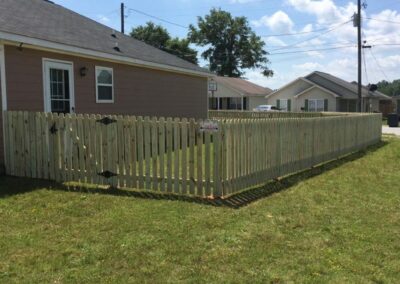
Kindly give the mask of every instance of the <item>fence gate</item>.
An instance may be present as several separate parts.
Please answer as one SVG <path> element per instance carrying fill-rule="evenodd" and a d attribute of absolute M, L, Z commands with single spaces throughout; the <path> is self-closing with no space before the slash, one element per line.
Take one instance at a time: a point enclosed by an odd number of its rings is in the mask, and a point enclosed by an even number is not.
<path fill-rule="evenodd" d="M 203 196 L 221 195 L 221 182 L 213 182 L 219 179 L 221 162 L 220 132 L 201 131 L 201 122 L 193 119 L 160 119 L 145 117 L 85 115 L 18 112 L 5 112 L 6 154 L 6 170 L 8 175 L 46 179 L 61 182 L 76 182 L 120 187 L 146 189 L 155 191 Z"/>

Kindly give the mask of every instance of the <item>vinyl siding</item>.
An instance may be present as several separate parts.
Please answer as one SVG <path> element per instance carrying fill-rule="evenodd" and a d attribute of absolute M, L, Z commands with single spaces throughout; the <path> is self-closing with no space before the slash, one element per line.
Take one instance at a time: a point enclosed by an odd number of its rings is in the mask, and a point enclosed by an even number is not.
<path fill-rule="evenodd" d="M 252 111 L 254 108 L 260 105 L 266 105 L 267 103 L 267 99 L 264 97 L 251 97 L 247 100 L 249 100 L 249 104 L 248 102 L 249 107 L 248 110 Z"/>
<path fill-rule="evenodd" d="M 203 118 L 207 118 L 207 78 L 198 77 L 119 64 L 94 60 L 24 48 L 22 52 L 11 46 L 6 46 L 5 53 L 7 60 L 6 70 L 7 76 L 8 110 L 19 110 L 44 111 L 43 80 L 43 68 L 42 58 L 74 62 L 75 105 L 77 113 L 116 114 L 125 114 L 147 116 L 163 116 Z M 95 66 L 100 66 L 113 68 L 114 76 L 114 104 L 96 104 Z M 86 77 L 81 77 L 79 71 L 81 67 L 87 67 L 88 71 Z"/>
<path fill-rule="evenodd" d="M 301 109 L 299 108 L 303 106 L 298 106 L 296 101 L 293 97 L 312 86 L 312 85 L 300 79 L 297 80 L 297 81 L 292 84 L 277 91 L 274 95 L 270 96 L 267 100 L 267 104 L 275 106 L 277 106 L 277 100 L 285 99 L 290 99 L 293 101 L 292 102 L 291 108 L 293 112 Z"/>

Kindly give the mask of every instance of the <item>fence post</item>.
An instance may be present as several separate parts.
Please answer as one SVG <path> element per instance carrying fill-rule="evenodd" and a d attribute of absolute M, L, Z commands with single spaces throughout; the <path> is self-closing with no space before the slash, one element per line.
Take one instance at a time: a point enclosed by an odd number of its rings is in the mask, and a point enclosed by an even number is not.
<path fill-rule="evenodd" d="M 222 124 L 219 120 L 218 125 L 218 132 L 217 132 L 213 135 L 214 147 L 214 173 L 213 177 L 214 181 L 214 189 L 213 193 L 214 197 L 222 197 L 223 195 L 222 180 L 221 175 L 223 166 L 222 163 L 223 156 L 222 149 L 222 136 L 223 138 L 222 129 Z"/>

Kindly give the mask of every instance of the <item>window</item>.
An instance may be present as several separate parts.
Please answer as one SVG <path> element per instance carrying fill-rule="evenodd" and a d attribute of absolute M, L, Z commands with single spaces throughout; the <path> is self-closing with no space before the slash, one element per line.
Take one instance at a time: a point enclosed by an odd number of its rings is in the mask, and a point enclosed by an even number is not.
<path fill-rule="evenodd" d="M 282 99 L 281 98 L 280 103 L 279 109 L 283 111 L 288 111 L 288 100 L 286 99 Z"/>
<path fill-rule="evenodd" d="M 325 109 L 325 100 L 323 99 L 312 99 L 308 100 L 308 111 L 313 112 L 323 112 Z"/>
<path fill-rule="evenodd" d="M 233 110 L 238 110 L 242 109 L 242 98 L 228 98 L 228 109 Z"/>
<path fill-rule="evenodd" d="M 101 67 L 96 66 L 96 102 L 99 103 L 112 103 L 114 102 L 113 81 L 113 68 Z"/>

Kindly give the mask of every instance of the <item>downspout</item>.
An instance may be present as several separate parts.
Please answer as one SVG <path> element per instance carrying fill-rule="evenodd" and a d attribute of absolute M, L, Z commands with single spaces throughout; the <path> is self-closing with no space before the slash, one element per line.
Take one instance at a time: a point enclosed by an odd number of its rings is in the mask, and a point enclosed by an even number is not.
<path fill-rule="evenodd" d="M 4 164 L 5 162 L 6 156 L 6 152 L 5 145 L 6 145 L 5 141 L 6 137 L 5 136 L 4 117 L 4 113 L 7 109 L 7 96 L 6 79 L 6 75 L 5 54 L 5 48 L 4 43 L 0 41 L 0 69 L 1 93 L 2 107 L 1 112 L 2 110 L 2 122 L 3 134 L 2 132 L 3 140 Z M 6 168 L 2 168 L 0 171 L 2 171 Z"/>

